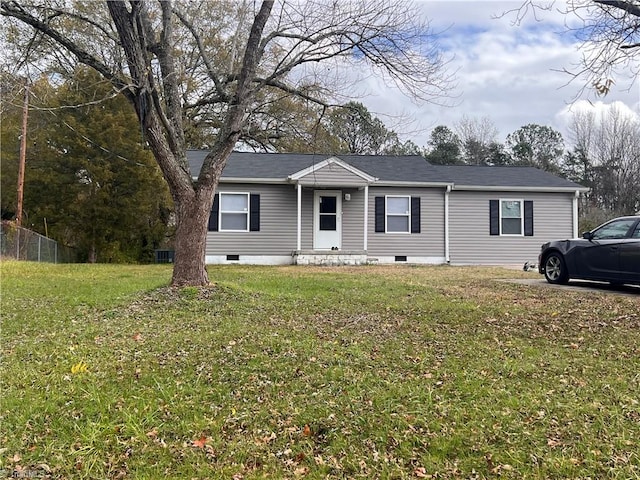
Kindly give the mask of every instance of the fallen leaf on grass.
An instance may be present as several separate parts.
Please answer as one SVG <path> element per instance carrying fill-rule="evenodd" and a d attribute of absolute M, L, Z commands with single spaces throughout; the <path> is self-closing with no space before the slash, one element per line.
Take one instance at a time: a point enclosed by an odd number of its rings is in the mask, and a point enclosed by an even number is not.
<path fill-rule="evenodd" d="M 303 429 L 302 434 L 307 437 L 311 436 L 312 434 L 311 430 L 308 424 L 306 424 Z"/>
<path fill-rule="evenodd" d="M 203 435 L 199 439 L 195 440 L 192 441 L 192 446 L 196 448 L 204 448 L 209 438 Z"/>
<path fill-rule="evenodd" d="M 85 362 L 81 361 L 71 367 L 71 373 L 73 374 L 88 373 L 88 366 Z"/>
<path fill-rule="evenodd" d="M 137 342 L 140 342 L 144 340 L 142 334 L 138 332 L 139 333 L 135 333 L 132 337 L 133 340 Z"/>
<path fill-rule="evenodd" d="M 548 438 L 547 443 L 548 446 L 553 448 L 555 447 L 562 446 L 562 442 L 559 440 L 555 438 Z"/>
<path fill-rule="evenodd" d="M 501 464 L 492 469 L 491 472 L 499 475 L 501 471 L 512 471 L 513 469 L 513 467 L 511 465 L 507 464 Z"/>
<path fill-rule="evenodd" d="M 309 468 L 307 467 L 299 467 L 294 470 L 294 475 L 297 476 L 304 476 L 308 474 L 309 472 Z"/>
<path fill-rule="evenodd" d="M 418 467 L 414 469 L 414 475 L 419 478 L 432 478 L 432 475 L 426 473 L 426 469 L 423 467 Z"/>

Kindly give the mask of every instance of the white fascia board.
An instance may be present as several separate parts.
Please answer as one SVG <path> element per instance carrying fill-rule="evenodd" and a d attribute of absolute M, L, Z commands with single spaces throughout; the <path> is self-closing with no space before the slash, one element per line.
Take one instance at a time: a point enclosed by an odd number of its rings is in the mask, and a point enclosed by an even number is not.
<path fill-rule="evenodd" d="M 561 193 L 575 193 L 576 191 L 583 192 L 589 191 L 589 188 L 585 187 L 542 187 L 520 186 L 486 186 L 464 185 L 456 185 L 454 184 L 451 189 L 461 191 L 463 190 L 468 191 L 506 191 L 529 192 Z"/>
<path fill-rule="evenodd" d="M 401 181 L 378 181 L 371 185 L 373 187 L 428 187 L 446 188 L 449 187 L 453 188 L 453 184 L 448 182 L 423 182 Z"/>
<path fill-rule="evenodd" d="M 237 183 L 260 184 L 291 184 L 286 178 L 251 178 L 229 177 L 223 177 L 219 179 L 219 183 Z"/>

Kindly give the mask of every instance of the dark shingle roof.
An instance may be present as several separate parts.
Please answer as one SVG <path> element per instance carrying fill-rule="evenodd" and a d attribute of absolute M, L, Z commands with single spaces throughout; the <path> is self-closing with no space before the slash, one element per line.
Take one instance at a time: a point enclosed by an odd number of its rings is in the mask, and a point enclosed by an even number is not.
<path fill-rule="evenodd" d="M 431 165 L 421 156 L 359 155 L 334 155 L 339 159 L 376 178 L 381 182 L 450 183 L 460 186 L 489 187 L 515 187 L 583 189 L 580 185 L 532 167 L 447 166 Z M 323 161 L 333 156 L 325 154 L 281 154 L 233 152 L 228 160 L 221 179 L 264 179 L 266 183 L 273 181 L 284 181 L 291 175 Z M 192 174 L 197 175 L 208 152 L 200 150 L 188 150 L 187 155 Z"/>
<path fill-rule="evenodd" d="M 542 170 L 532 167 L 502 166 L 459 166 L 445 165 L 441 166 L 433 166 L 444 176 L 458 186 L 481 186 L 500 187 L 504 186 L 515 187 L 540 187 L 581 189 L 583 187 L 575 183 Z"/>

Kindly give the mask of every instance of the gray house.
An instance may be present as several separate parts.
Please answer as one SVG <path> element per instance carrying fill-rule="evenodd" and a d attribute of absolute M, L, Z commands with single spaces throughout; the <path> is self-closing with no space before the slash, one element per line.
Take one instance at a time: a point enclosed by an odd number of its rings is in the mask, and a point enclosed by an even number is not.
<path fill-rule="evenodd" d="M 206 256 L 207 264 L 239 263 L 252 264 L 361 264 L 366 263 L 461 264 L 510 264 L 536 260 L 541 244 L 551 239 L 578 236 L 578 198 L 587 188 L 535 168 L 525 167 L 449 166 L 431 165 L 420 156 L 371 156 L 300 154 L 266 154 L 233 152 L 223 172 L 209 220 Z M 191 171 L 199 173 L 206 151 L 188 151 Z"/>

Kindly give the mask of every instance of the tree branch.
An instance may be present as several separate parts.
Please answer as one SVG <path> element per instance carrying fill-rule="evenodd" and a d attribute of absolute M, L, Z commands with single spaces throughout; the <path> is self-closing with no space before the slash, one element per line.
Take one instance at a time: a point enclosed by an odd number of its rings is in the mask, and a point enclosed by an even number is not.
<path fill-rule="evenodd" d="M 198 185 L 212 191 L 215 184 L 220 175 L 228 157 L 241 133 L 241 129 L 246 117 L 245 108 L 252 99 L 251 86 L 264 51 L 261 47 L 262 34 L 274 4 L 274 0 L 264 0 L 258 13 L 255 18 L 251 28 L 245 51 L 235 94 L 227 112 L 223 127 L 212 150 L 204 160 L 202 169 L 198 178 Z"/>
<path fill-rule="evenodd" d="M 61 45 L 68 51 L 77 57 L 79 62 L 88 66 L 96 70 L 114 85 L 118 90 L 122 90 L 129 100 L 133 101 L 133 94 L 130 89 L 130 83 L 113 73 L 106 65 L 70 39 L 54 28 L 50 26 L 48 22 L 43 21 L 30 14 L 25 10 L 15 1 L 0 1 L 0 13 L 1 15 L 15 18 L 29 25 Z"/>
<path fill-rule="evenodd" d="M 636 17 L 640 17 L 640 5 L 628 1 L 618 0 L 594 0 L 594 4 L 595 3 L 602 5 L 610 6 L 626 12 Z"/>
<path fill-rule="evenodd" d="M 206 52 L 201 37 L 196 30 L 192 22 L 189 21 L 178 9 L 174 8 L 172 11 L 189 31 L 196 42 L 200 56 L 204 63 L 209 77 L 214 83 L 217 95 L 225 101 L 228 101 L 228 97 L 218 76 L 215 71 L 215 68 L 211 62 L 209 57 Z"/>

